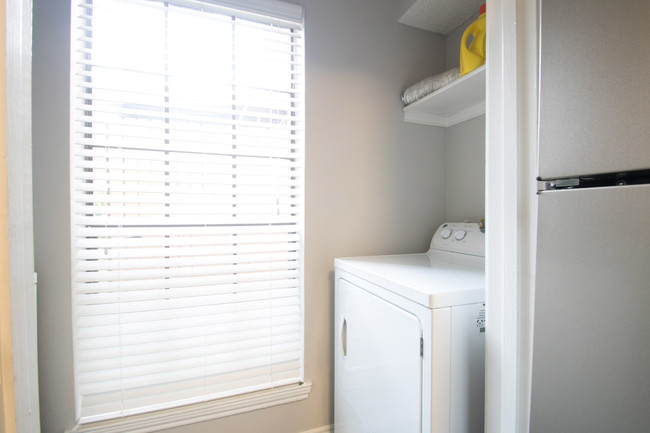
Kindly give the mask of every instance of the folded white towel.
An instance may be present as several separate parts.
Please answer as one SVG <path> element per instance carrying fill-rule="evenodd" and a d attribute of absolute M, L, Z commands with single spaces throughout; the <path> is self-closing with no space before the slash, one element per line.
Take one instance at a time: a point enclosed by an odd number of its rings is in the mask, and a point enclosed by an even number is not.
<path fill-rule="evenodd" d="M 406 89 L 403 93 L 401 98 L 403 103 L 407 105 L 427 95 L 460 78 L 460 68 L 457 67 L 424 79 Z"/>

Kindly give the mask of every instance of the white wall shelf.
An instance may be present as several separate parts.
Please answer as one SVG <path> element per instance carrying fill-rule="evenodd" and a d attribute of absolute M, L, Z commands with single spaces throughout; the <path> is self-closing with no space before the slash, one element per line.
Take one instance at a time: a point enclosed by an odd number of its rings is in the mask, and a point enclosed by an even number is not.
<path fill-rule="evenodd" d="M 459 79 L 408 105 L 403 108 L 405 122 L 448 127 L 470 119 L 485 113 L 485 97 L 486 93 L 485 76 L 485 64 L 477 69 L 463 76 Z"/>

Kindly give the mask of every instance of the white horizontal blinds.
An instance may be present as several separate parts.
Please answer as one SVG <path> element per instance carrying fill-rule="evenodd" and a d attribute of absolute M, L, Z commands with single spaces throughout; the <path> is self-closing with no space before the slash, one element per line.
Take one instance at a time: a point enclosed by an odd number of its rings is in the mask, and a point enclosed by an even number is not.
<path fill-rule="evenodd" d="M 71 163 L 75 372 L 79 422 L 92 422 L 298 382 L 302 381 L 302 316 L 301 283 L 303 216 L 304 119 L 302 8 L 272 0 L 220 1 L 79 0 L 73 9 L 72 124 Z"/>

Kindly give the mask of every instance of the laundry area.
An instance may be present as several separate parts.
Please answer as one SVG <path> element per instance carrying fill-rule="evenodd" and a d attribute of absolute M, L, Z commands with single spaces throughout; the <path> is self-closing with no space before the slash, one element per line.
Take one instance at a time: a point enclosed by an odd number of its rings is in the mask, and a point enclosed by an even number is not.
<path fill-rule="evenodd" d="M 475 1 L 457 2 L 451 7 L 440 2 L 421 0 L 410 3 L 398 22 L 444 35 L 446 51 L 446 70 L 427 77 L 402 91 L 404 121 L 445 128 L 448 156 L 474 145 L 474 151 L 449 162 L 446 168 L 448 187 L 458 189 L 447 193 L 447 212 L 457 212 L 458 221 L 445 222 L 436 229 L 427 253 L 344 258 L 335 259 L 335 314 L 334 318 L 335 384 L 335 431 L 343 433 L 370 432 L 390 432 L 479 433 L 484 431 L 485 362 L 485 221 L 483 217 L 484 194 L 473 191 L 484 186 L 484 137 L 479 122 L 484 123 L 486 85 L 485 4 L 475 7 Z M 454 140 L 474 133 L 474 141 Z M 464 209 L 454 209 L 456 203 L 464 203 Z"/>
<path fill-rule="evenodd" d="M 650 1 L 625 0 L 8 0 L 0 15 L 5 22 L 4 85 L 6 153 L 0 196 L 4 282 L 0 287 L 1 431 L 9 433 L 580 433 L 643 432 L 650 423 L 650 343 L 650 228 L 649 82 Z"/>

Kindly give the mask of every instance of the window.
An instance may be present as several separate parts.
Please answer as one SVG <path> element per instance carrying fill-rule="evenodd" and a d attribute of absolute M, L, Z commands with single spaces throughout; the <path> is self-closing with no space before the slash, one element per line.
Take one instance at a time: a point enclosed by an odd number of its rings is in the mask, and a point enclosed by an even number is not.
<path fill-rule="evenodd" d="M 302 8 L 274 0 L 74 0 L 72 14 L 71 188 L 75 383 L 77 416 L 83 424 L 301 383 L 303 379 L 303 323 L 302 300 L 304 119 Z"/>

